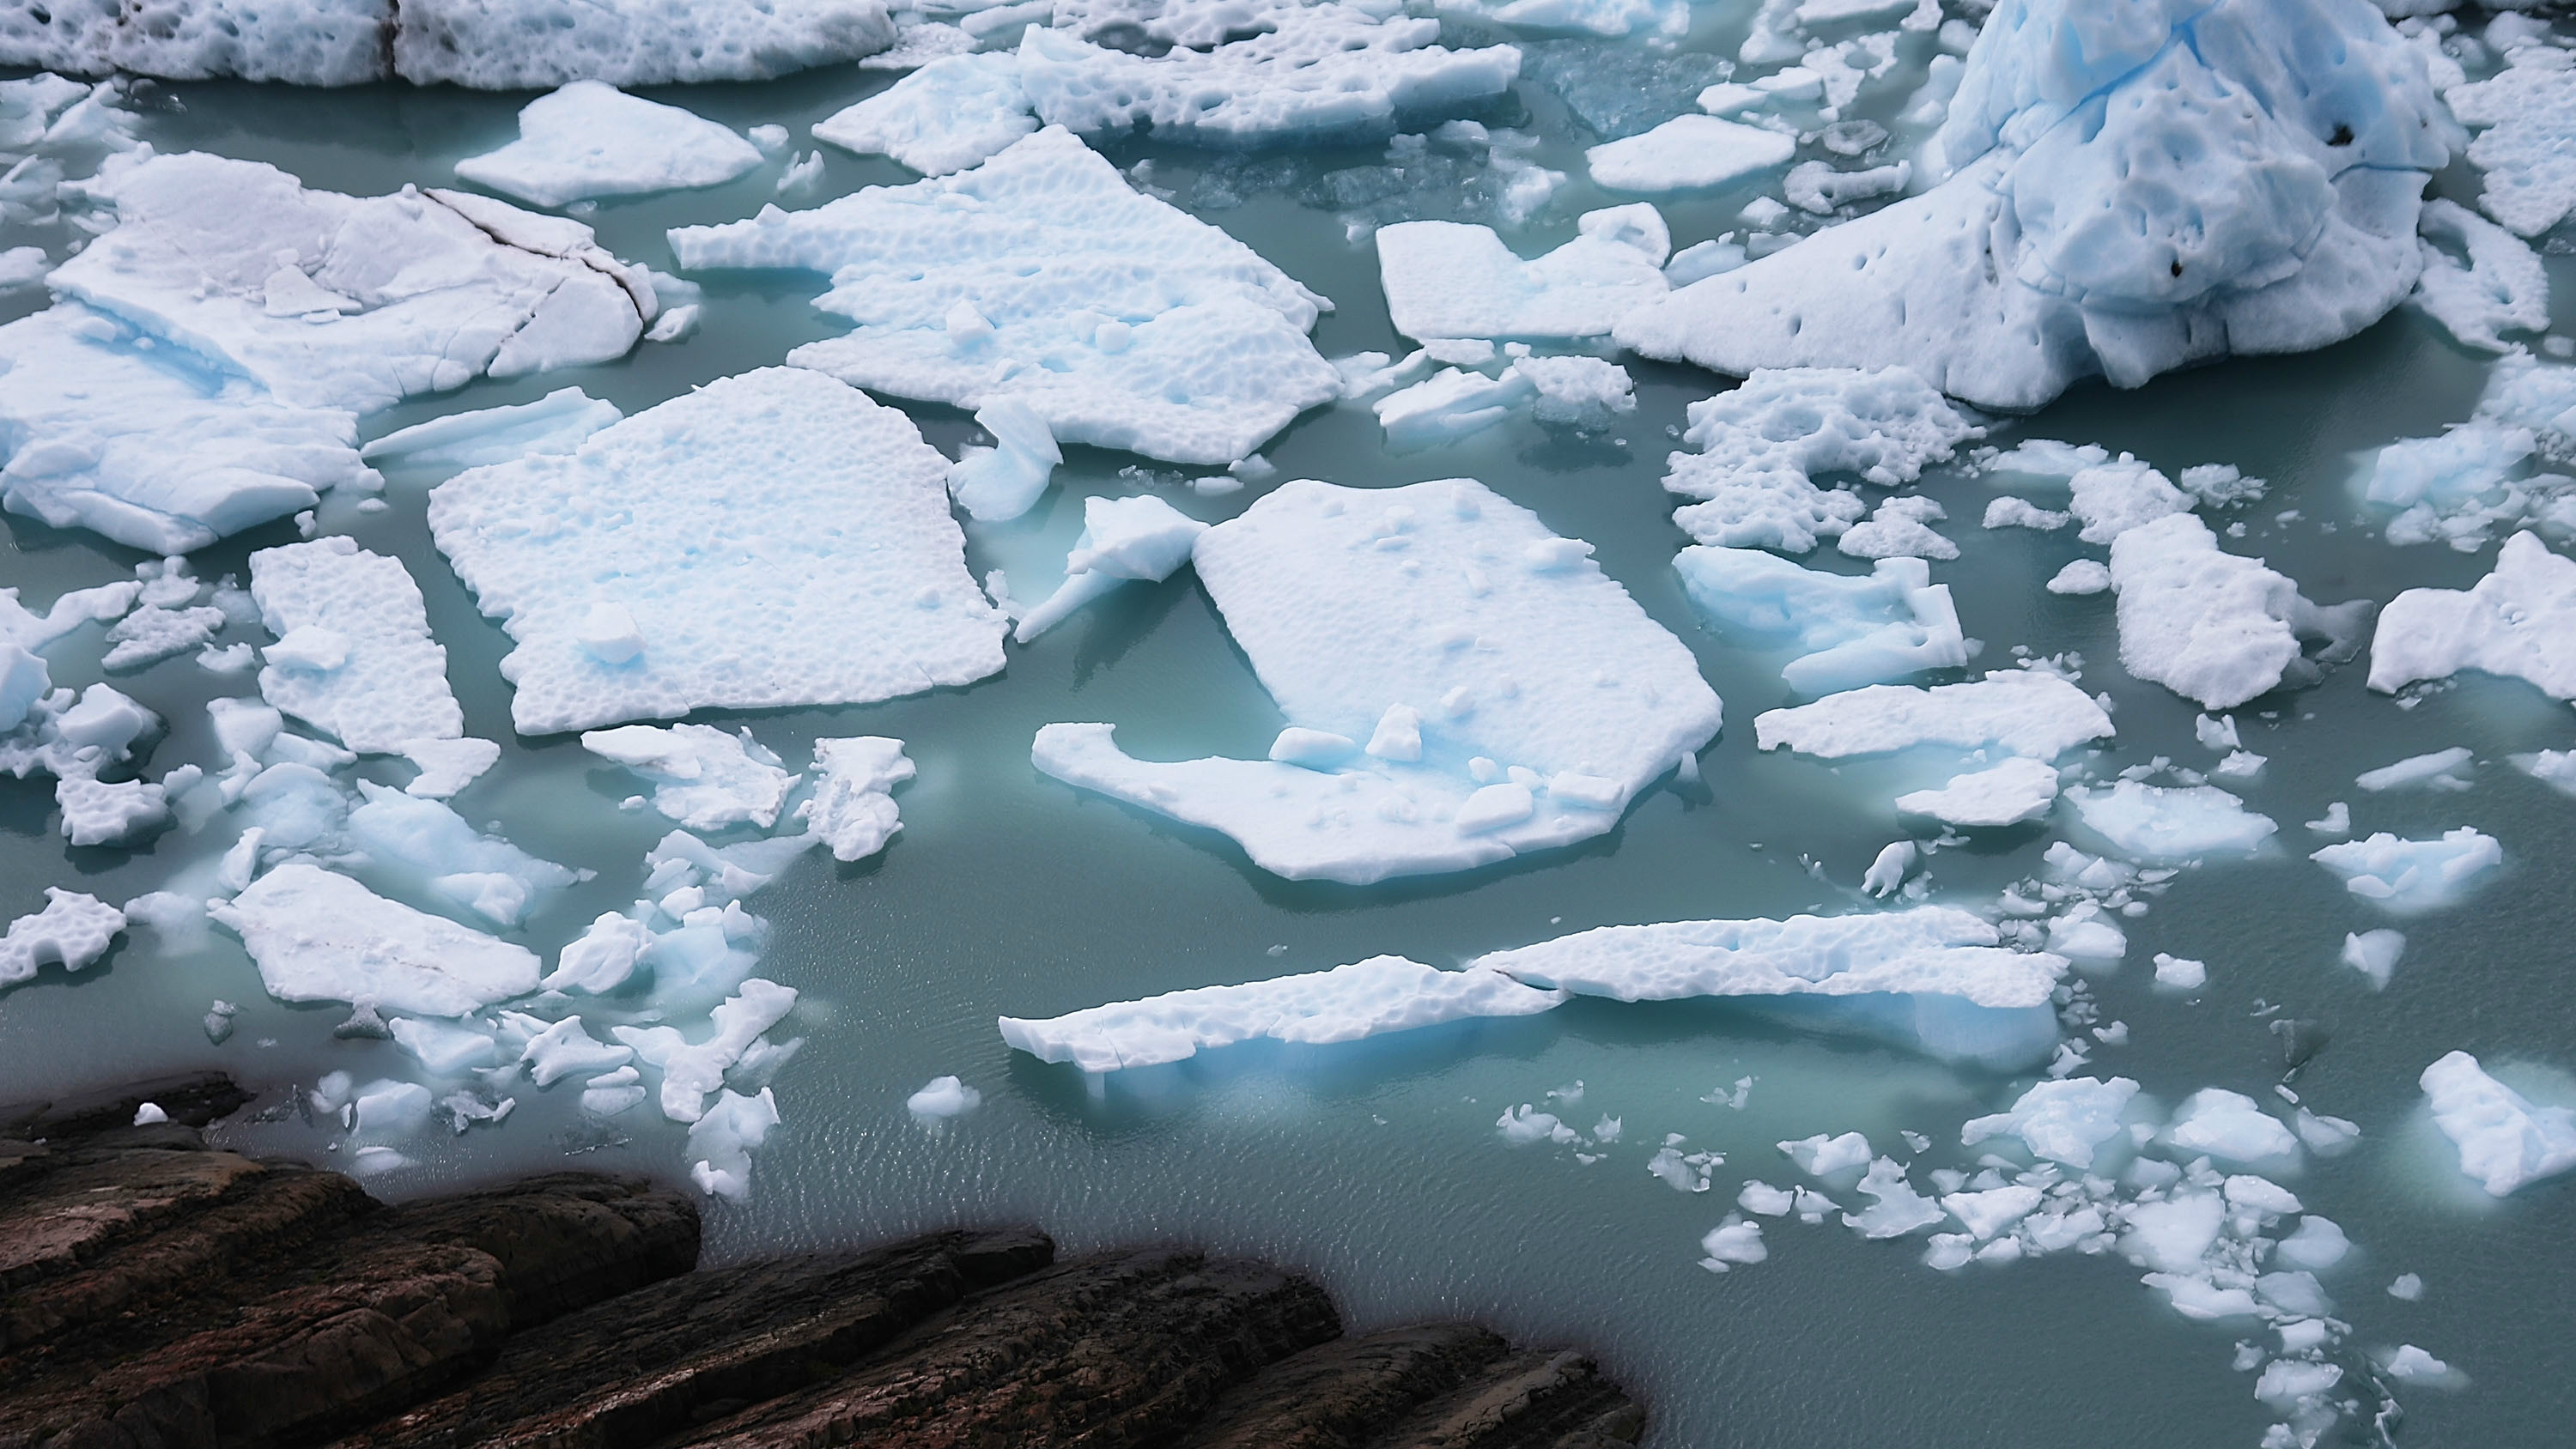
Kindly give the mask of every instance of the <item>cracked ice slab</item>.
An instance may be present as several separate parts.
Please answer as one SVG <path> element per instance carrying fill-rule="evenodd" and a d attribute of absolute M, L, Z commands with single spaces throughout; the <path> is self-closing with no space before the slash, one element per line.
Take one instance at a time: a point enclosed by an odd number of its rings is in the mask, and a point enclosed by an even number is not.
<path fill-rule="evenodd" d="M 1199 1052 L 1264 1037 L 1298 1045 L 1347 1042 L 1469 1018 L 1531 1015 L 1564 1002 L 1565 992 L 1533 988 L 1481 965 L 1448 972 L 1395 956 L 1381 956 L 1328 970 L 1241 984 L 1198 988 L 1095 1007 L 1048 1019 L 998 1018 L 999 1029 L 1007 1044 L 1047 1062 L 1071 1062 L 1091 1073 L 1185 1061 Z"/>
<path fill-rule="evenodd" d="M 2415 231 L 2425 179 L 2448 162 L 2460 134 L 2433 91 L 2423 58 L 2373 7 L 2336 0 L 2232 0 L 2146 9 L 2081 0 L 2006 0 L 1994 10 L 1968 57 L 1955 100 L 1924 158 L 1934 188 L 1689 288 L 1623 319 L 1618 341 L 1641 353 L 1741 375 L 1762 367 L 1906 363 L 1939 389 L 1985 408 L 2035 410 L 2087 375 L 2132 387 L 2165 370 L 2226 355 L 2307 351 L 2358 333 L 2409 295 L 2422 269 Z"/>
<path fill-rule="evenodd" d="M 284 1002 L 372 1000 L 381 1010 L 452 1018 L 538 989 L 539 959 L 521 947 L 384 898 L 349 878 L 300 861 L 275 868 L 208 914 L 240 935 L 271 995 Z"/>
<path fill-rule="evenodd" d="M 1137 761 L 1116 748 L 1108 724 L 1048 725 L 1032 752 L 1039 768 L 1063 780 L 1234 837 L 1261 867 L 1283 876 L 1352 882 L 1467 868 L 1605 832 L 1634 793 L 1715 734 L 1721 709 L 1687 649 L 1588 559 L 1589 545 L 1552 535 L 1535 515 L 1471 480 L 1440 480 L 1390 489 L 1356 489 L 1308 480 L 1288 483 L 1198 539 L 1193 563 L 1236 640 L 1292 725 L 1266 760 Z"/>
<path fill-rule="evenodd" d="M 418 742 L 458 739 L 463 733 L 462 711 L 447 681 L 445 650 L 432 639 L 420 590 L 401 561 L 361 549 L 348 537 L 331 536 L 251 554 L 251 593 L 266 627 L 280 639 L 258 679 L 266 702 L 328 732 L 361 754 L 402 753 Z"/>
<path fill-rule="evenodd" d="M 1536 986 L 1627 1001 L 1720 997 L 1845 999 L 1836 1005 L 1810 1001 L 1799 1020 L 1897 1036 L 1940 1057 L 2007 1062 L 2045 1056 L 2056 1031 L 2050 994 L 2069 965 L 2063 956 L 2005 949 L 1993 924 L 1954 907 L 1925 906 L 1898 912 L 1605 927 L 1479 958 L 1473 963 Z"/>
<path fill-rule="evenodd" d="M 1007 397 L 1027 404 L 1060 440 L 1129 450 L 1176 462 L 1219 465 L 1246 457 L 1302 410 L 1341 395 L 1340 378 L 1305 335 L 1327 303 L 1232 237 L 1130 187 L 1118 171 L 1063 128 L 1048 127 L 968 170 L 899 187 L 875 187 L 793 214 L 770 207 L 746 222 L 674 229 L 669 239 L 683 269 L 795 267 L 829 274 L 833 283 L 814 305 L 858 323 L 852 333 L 795 348 L 789 361 L 880 392 L 977 409 Z"/>
<path fill-rule="evenodd" d="M 523 733 L 545 733 L 682 715 L 696 708 L 870 702 L 978 680 L 1001 669 L 1003 622 L 966 571 L 963 535 L 948 507 L 947 464 L 903 415 L 826 376 L 798 368 L 771 368 L 712 383 L 600 431 L 568 455 L 531 457 L 462 473 L 433 491 L 427 514 L 437 544 L 489 614 L 518 642 L 501 666 L 516 688 L 512 720 Z"/>

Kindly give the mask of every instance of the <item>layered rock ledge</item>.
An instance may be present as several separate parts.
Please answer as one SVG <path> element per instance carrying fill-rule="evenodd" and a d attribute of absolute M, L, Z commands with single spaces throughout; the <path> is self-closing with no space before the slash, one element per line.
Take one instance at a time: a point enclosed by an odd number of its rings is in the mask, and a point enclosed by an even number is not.
<path fill-rule="evenodd" d="M 1065 1258 L 1035 1229 L 950 1230 L 871 1248 L 697 1268 L 701 1228 L 693 1199 L 634 1180 L 566 1172 L 399 1207 L 378 1203 L 344 1175 L 208 1147 L 198 1129 L 248 1100 L 220 1076 L 159 1081 L 93 1100 L 0 1111 L 0 1449 L 179 1449 L 197 1446 L 715 1446 L 1189 1446 L 1193 1449 L 1600 1449 L 1636 1440 L 1644 1413 L 1577 1351 L 1517 1348 L 1469 1323 L 1438 1323 L 1349 1337 L 1322 1288 L 1271 1265 L 1160 1245 Z M 147 1099 L 171 1120 L 129 1126 Z"/>

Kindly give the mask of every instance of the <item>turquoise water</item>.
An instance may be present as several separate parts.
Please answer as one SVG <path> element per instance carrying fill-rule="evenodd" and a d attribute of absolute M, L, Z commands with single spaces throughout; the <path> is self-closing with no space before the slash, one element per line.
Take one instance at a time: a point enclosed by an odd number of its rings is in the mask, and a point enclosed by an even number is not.
<path fill-rule="evenodd" d="M 1574 1003 L 1551 1014 L 1321 1049 L 1239 1049 L 1098 1084 L 1005 1050 L 992 1020 L 1395 954 L 1441 964 L 1599 924 L 1855 909 L 1860 871 L 1901 830 L 1886 801 L 1926 780 L 1909 762 L 1825 763 L 1753 752 L 1751 717 L 1789 699 L 1778 663 L 1704 630 L 1679 589 L 1662 463 L 1686 404 L 1726 384 L 1694 370 L 1633 362 L 1640 407 L 1610 435 L 1582 438 L 1518 418 L 1451 448 L 1390 456 L 1364 407 L 1312 411 L 1264 450 L 1290 476 L 1374 487 L 1469 474 L 1596 546 L 1599 564 L 1696 652 L 1730 719 L 1694 784 L 1660 783 L 1606 837 L 1501 867 L 1367 888 L 1276 881 L 1223 839 L 1075 792 L 1031 769 L 1029 737 L 1052 720 L 1108 719 L 1140 758 L 1259 753 L 1282 722 L 1191 576 L 1128 588 L 1064 623 L 979 686 L 869 707 L 726 715 L 793 759 L 814 735 L 893 734 L 920 765 L 892 848 L 857 866 L 811 854 L 750 905 L 776 924 L 761 973 L 806 993 L 781 1034 L 805 1039 L 774 1081 L 787 1125 L 758 1156 L 748 1204 L 709 1203 L 710 1248 L 722 1258 L 968 1221 L 1037 1220 L 1072 1248 L 1167 1234 L 1311 1267 L 1364 1326 L 1451 1312 L 1591 1349 L 1654 1406 L 1656 1445 L 2254 1445 L 2272 1417 L 2229 1363 L 2242 1329 L 2180 1319 L 2114 1254 L 1933 1273 L 1917 1239 L 1867 1243 L 1839 1227 L 1765 1222 L 1770 1260 L 1715 1277 L 1695 1263 L 1742 1180 L 1797 1181 L 1774 1141 L 1857 1129 L 1891 1152 L 1905 1129 L 1933 1139 L 1918 1166 L 1968 1165 L 1957 1124 L 2010 1102 L 2023 1083 L 1776 1022 L 1721 1003 Z M 2128 929 L 2128 965 L 2087 985 L 2128 1042 L 2094 1047 L 2090 1070 L 2131 1076 L 2168 1106 L 2206 1085 L 2268 1098 L 2286 1070 L 2281 1021 L 2315 1051 L 2294 1082 L 2302 1101 L 2362 1124 L 2360 1147 L 2285 1181 L 2359 1245 L 2326 1279 L 2358 1348 L 2418 1343 L 2468 1373 L 2463 1391 L 2407 1390 L 2397 1443 L 2491 1448 L 2562 1443 L 2576 1321 L 2576 1193 L 2560 1180 L 2491 1204 L 2459 1177 L 2421 1111 L 2415 1074 L 2456 1047 L 2545 1096 L 2576 1054 L 2563 983 L 2576 951 L 2566 867 L 2576 804 L 2503 764 L 2509 751 L 2570 747 L 2576 719 L 2523 684 L 2471 677 L 2408 708 L 2364 691 L 2359 663 L 2240 712 L 2247 747 L 2271 761 L 2244 799 L 2284 828 L 2264 857 L 2189 870 Z M 2304 357 L 2232 362 L 2122 393 L 2091 384 L 1993 440 L 2039 435 L 2132 450 L 2167 471 L 2222 460 L 2272 480 L 2231 549 L 2262 554 L 2321 604 L 2474 581 L 2494 555 L 2385 545 L 2344 490 L 2352 453 L 2466 417 L 2485 366 L 2404 310 L 2349 343 Z M 0 1097 L 204 1065 L 268 1086 L 403 1073 L 391 1044 L 332 1040 L 341 1010 L 268 1002 L 247 959 L 224 936 L 176 958 L 130 941 L 99 967 L 0 994 Z M 456 804 L 536 855 L 600 871 L 529 924 L 542 949 L 631 898 L 662 820 L 614 808 L 636 786 L 565 738 L 515 738 L 495 665 L 508 646 L 428 545 L 422 498 L 442 474 L 391 474 L 383 513 L 325 507 L 324 525 L 405 560 L 421 583 L 471 733 L 503 741 L 503 763 Z M 447 182 L 452 161 L 507 140 L 519 97 L 206 85 L 160 87 L 150 140 L 274 162 L 316 186 L 366 193 Z M 2040 585 L 2081 550 L 2070 536 L 1978 529 L 1988 484 L 1935 471 L 1960 560 L 1933 566 L 1985 654 L 2077 652 L 2118 709 L 2119 740 L 2093 760 L 2102 775 L 2161 756 L 2206 767 L 2188 702 L 2120 672 L 2109 597 L 2058 598 Z M 711 276 L 702 330 L 623 361 L 413 402 L 368 421 L 369 433 L 576 384 L 632 412 L 840 329 L 805 306 L 820 278 Z M 2476 826 L 2504 842 L 2507 871 L 2463 907 L 2406 922 L 2408 954 L 2382 995 L 2334 960 L 2343 933 L 2385 924 L 2301 855 L 2328 801 L 2353 800 L 2356 834 Z M 585 1122 L 570 1084 L 531 1091 L 503 1127 L 405 1146 L 419 1165 L 374 1180 L 396 1196 L 565 1163 L 680 1177 L 680 1130 L 641 1111 Z M 1292 183 L 1204 213 L 1338 305 L 1316 332 L 1325 355 L 1395 350 L 1368 243 L 1294 191 L 1313 175 L 1382 160 L 1377 144 L 1297 154 Z M 124 900 L 207 850 L 178 831 L 137 852 L 61 849 L 45 780 L 0 783 L 0 913 L 33 910 L 50 883 Z M 970 563 L 1036 598 L 1079 527 L 1083 495 L 1134 491 L 1130 456 L 1073 450 L 1055 493 L 1018 523 L 970 530 Z M 777 164 L 721 189 L 603 205 L 589 219 L 618 254 L 669 268 L 664 227 L 744 216 L 768 199 Z M 0 576 L 32 600 L 125 575 L 140 556 L 8 516 Z M 833 70 L 770 85 L 653 93 L 734 125 L 810 123 L 889 79 Z M 174 722 L 151 768 L 213 757 L 201 700 L 250 687 L 179 658 L 115 682 Z M 2034 872 L 2052 836 L 2032 826 L 1934 855 L 1935 898 L 1973 905 Z M 1597 1161 L 1501 1141 L 1494 1118 L 1517 1103 L 1624 1126 Z M 2354 773 L 2454 743 L 2478 753 L 2472 791 L 2359 796 Z M 1546 87 L 1527 81 L 1485 116 L 1544 136 L 1536 160 L 1580 175 L 1581 129 Z M 1255 176 L 1245 160 L 1132 141 L 1103 148 L 1188 204 L 1204 174 Z M 1727 1157 L 1707 1194 L 1676 1193 L 1643 1169 L 1668 1132 Z M 903 1097 L 942 1072 L 980 1088 L 983 1107 L 935 1132 L 911 1121 Z M 290 1117 L 237 1131 L 249 1146 L 329 1159 L 333 1137 Z M 827 152 L 824 196 L 911 177 L 890 163 Z M 2155 951 L 2207 960 L 2210 985 L 2183 999 L 2149 989 Z M 1598 198 L 1578 179 L 1517 244 L 1553 245 Z M 1742 194 L 1668 206 L 1677 243 L 1715 234 Z M 279 524 L 198 554 L 209 579 L 295 534 Z M 58 681 L 96 678 L 96 630 L 52 653 Z M 1380 205 L 1435 216 L 1462 204 L 1439 178 Z M 1163 481 L 1163 497 L 1214 522 L 1260 494 L 1204 499 Z M 244 1005 L 229 1043 L 209 1045 L 198 1019 L 213 997 Z M 972 426 L 952 409 L 907 407 L 951 451 Z M 2411 1304 L 2381 1291 L 2401 1271 L 2428 1285 Z M 1741 1110 L 1705 1100 L 1752 1078 Z"/>

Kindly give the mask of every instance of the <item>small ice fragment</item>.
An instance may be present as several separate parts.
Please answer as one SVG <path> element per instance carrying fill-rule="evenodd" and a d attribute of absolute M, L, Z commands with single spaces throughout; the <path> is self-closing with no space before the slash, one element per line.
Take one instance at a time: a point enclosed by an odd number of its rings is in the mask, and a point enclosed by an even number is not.
<path fill-rule="evenodd" d="M 2207 974 L 2205 963 L 2160 952 L 2153 956 L 2156 984 L 2160 987 L 2183 991 L 2196 990 L 2205 985 Z"/>
<path fill-rule="evenodd" d="M 1801 1140 L 1780 1142 L 1776 1145 L 1802 1171 L 1811 1176 L 1822 1177 L 1863 1165 L 1871 1160 L 1871 1149 L 1866 1137 L 1857 1132 L 1848 1132 L 1837 1136 L 1818 1134 Z"/>
<path fill-rule="evenodd" d="M 2456 789 L 2467 788 L 2460 771 L 2472 761 L 2472 751 L 2466 747 L 2455 747 L 2412 757 L 2359 775 L 2354 782 L 2362 791 L 2375 793 L 2417 785 L 2431 785 L 2437 788 Z"/>
<path fill-rule="evenodd" d="M 1879 852 L 1863 876 L 1861 885 L 1864 892 L 1875 897 L 1885 897 L 1895 893 L 1917 860 L 1918 848 L 1913 841 L 1897 841 L 1889 844 Z"/>
<path fill-rule="evenodd" d="M 164 1109 L 152 1102 L 144 1102 L 138 1107 L 132 1120 L 132 1125 L 137 1127 L 167 1123 L 170 1119 Z"/>
<path fill-rule="evenodd" d="M 1763 1242 L 1760 1226 L 1730 1213 L 1726 1220 L 1703 1237 L 1701 1244 L 1703 1255 L 1702 1265 L 1713 1271 L 1725 1272 L 1729 1265 L 1760 1263 L 1768 1257 L 1768 1251 Z"/>
<path fill-rule="evenodd" d="M 2389 1295 L 2403 1301 L 2417 1301 L 2423 1296 L 2424 1282 L 2419 1274 L 2408 1272 L 2399 1275 L 2391 1281 L 2386 1290 Z"/>
<path fill-rule="evenodd" d="M 2113 588 L 2113 578 L 2108 566 L 2096 560 L 2080 559 L 2070 562 L 2046 582 L 2045 589 L 2052 594 L 2081 596 L 2097 594 Z"/>
<path fill-rule="evenodd" d="M 2386 928 L 2348 935 L 2344 939 L 2340 958 L 2342 963 L 2363 973 L 2375 990 L 2384 990 L 2405 948 L 2406 938 L 2402 932 Z"/>
<path fill-rule="evenodd" d="M 977 1089 L 964 1085 L 958 1076 L 946 1075 L 935 1078 L 907 1098 L 905 1107 L 917 1121 L 930 1122 L 956 1118 L 974 1110 L 981 1104 L 982 1094 Z"/>

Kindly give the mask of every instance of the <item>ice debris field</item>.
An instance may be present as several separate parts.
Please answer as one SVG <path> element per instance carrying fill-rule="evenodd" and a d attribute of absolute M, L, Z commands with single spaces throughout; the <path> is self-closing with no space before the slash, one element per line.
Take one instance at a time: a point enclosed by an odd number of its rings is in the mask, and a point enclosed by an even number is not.
<path fill-rule="evenodd" d="M 260 1093 L 222 1141 L 343 1166 L 386 1195 L 572 1164 L 694 1185 L 728 1253 L 977 1219 L 1043 1221 L 1070 1242 L 1165 1234 L 1312 1262 L 1359 1318 L 1395 1323 L 1472 1301 L 1504 1327 L 1582 1336 L 1656 1407 L 1649 1442 L 1920 1443 L 2555 1443 L 2576 1306 L 2576 1032 L 2564 1007 L 2576 752 L 2576 349 L 2551 300 L 2576 279 L 2576 24 L 2439 0 L 942 0 L 167 1 L 144 26 L 96 4 L 0 12 L 0 1099 L 212 1067 Z"/>

